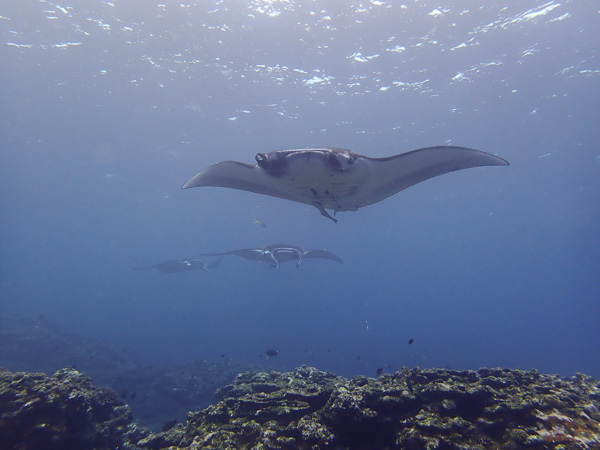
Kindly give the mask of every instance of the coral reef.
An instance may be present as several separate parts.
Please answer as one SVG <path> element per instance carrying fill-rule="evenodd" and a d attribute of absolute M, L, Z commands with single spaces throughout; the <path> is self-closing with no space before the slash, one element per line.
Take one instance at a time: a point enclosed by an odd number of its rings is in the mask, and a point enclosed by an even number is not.
<path fill-rule="evenodd" d="M 600 448 L 600 383 L 590 377 L 580 374 L 567 378 L 530 371 L 506 369 L 455 370 L 404 368 L 394 374 L 385 374 L 376 379 L 358 376 L 349 380 L 308 366 L 301 366 L 294 371 L 285 373 L 248 371 L 238 375 L 233 383 L 217 390 L 219 402 L 201 411 L 189 412 L 186 424 L 172 422 L 167 424 L 162 432 L 155 433 L 131 423 L 130 409 L 119 402 L 115 393 L 105 388 L 95 388 L 87 377 L 74 370 L 60 370 L 51 378 L 41 374 L 0 372 L 0 448 L 51 448 L 206 449 L 312 449 L 323 448 L 346 449 L 461 449 L 470 448 L 511 449 L 532 448 L 591 449 Z"/>
<path fill-rule="evenodd" d="M 0 448 L 5 449 L 100 449 L 119 448 L 123 443 L 123 433 L 132 420 L 130 409 L 118 401 L 117 395 L 111 389 L 93 386 L 91 380 L 76 370 L 70 369 L 59 370 L 51 378 L 42 373 L 10 372 L 0 368 Z"/>
<path fill-rule="evenodd" d="M 403 369 L 393 375 L 387 374 L 375 379 L 361 376 L 348 380 L 303 365 L 291 373 L 267 373 L 247 372 L 239 375 L 233 384 L 219 390 L 220 402 L 201 411 L 188 414 L 187 426 L 180 425 L 163 433 L 148 435 L 136 443 L 138 447 L 152 449 L 168 447 L 181 448 L 235 449 L 242 448 L 289 449 L 304 448 L 377 449 L 394 448 L 422 449 L 497 448 L 509 449 L 538 448 L 590 449 L 600 447 L 600 384 L 590 377 L 578 374 L 568 379 L 553 375 L 543 375 L 534 370 L 486 369 L 471 371 Z"/>

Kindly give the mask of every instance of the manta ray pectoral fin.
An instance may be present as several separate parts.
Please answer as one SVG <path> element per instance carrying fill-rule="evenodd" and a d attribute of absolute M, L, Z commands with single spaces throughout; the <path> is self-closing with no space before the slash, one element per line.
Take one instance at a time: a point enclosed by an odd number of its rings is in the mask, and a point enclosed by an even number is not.
<path fill-rule="evenodd" d="M 195 187 L 204 187 L 208 186 L 217 187 L 223 187 L 251 192 L 303 203 L 311 203 L 299 195 L 290 190 L 289 186 L 279 178 L 271 175 L 258 165 L 249 165 L 244 163 L 233 161 L 223 161 L 208 167 L 194 176 L 183 185 L 181 189 L 187 189 Z"/>
<path fill-rule="evenodd" d="M 215 253 L 199 253 L 199 255 L 204 256 L 217 256 L 232 255 L 255 261 L 260 262 L 264 259 L 263 251 L 260 249 L 241 249 L 227 252 Z M 220 257 L 218 262 L 220 262 Z"/>
<path fill-rule="evenodd" d="M 322 250 L 319 249 L 315 250 L 308 250 L 304 252 L 304 258 L 311 258 L 328 259 L 339 263 L 344 264 L 343 260 L 333 253 L 329 251 L 322 249 Z"/>
<path fill-rule="evenodd" d="M 213 269 L 217 267 L 220 263 L 222 259 L 223 258 L 218 258 L 217 260 L 211 263 L 207 264 L 205 264 L 205 270 Z"/>
<path fill-rule="evenodd" d="M 382 158 L 367 158 L 370 162 L 372 170 L 372 176 L 361 185 L 357 194 L 353 200 L 359 208 L 378 202 L 414 185 L 435 177 L 463 169 L 487 166 L 502 166 L 509 165 L 508 161 L 491 154 L 470 148 L 450 146 L 439 146 L 419 149 L 393 156 Z"/>
<path fill-rule="evenodd" d="M 335 223 L 337 224 L 338 220 L 331 216 L 325 209 L 323 205 L 319 202 L 313 202 L 313 205 L 318 209 L 322 216 L 323 216 L 331 220 Z"/>

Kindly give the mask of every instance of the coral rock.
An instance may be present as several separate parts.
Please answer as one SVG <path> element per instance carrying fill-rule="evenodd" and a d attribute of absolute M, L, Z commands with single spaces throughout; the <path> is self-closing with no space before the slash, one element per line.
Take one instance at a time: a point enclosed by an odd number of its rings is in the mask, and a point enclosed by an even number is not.
<path fill-rule="evenodd" d="M 130 409 L 119 402 L 116 394 L 108 388 L 94 387 L 91 380 L 76 370 L 68 369 L 59 370 L 51 378 L 42 373 L 12 373 L 0 368 L 0 447 L 5 448 L 27 448 L 54 449 L 77 448 L 83 449 L 92 448 L 102 449 L 117 448 L 123 444 L 123 433 L 132 419 Z"/>
<path fill-rule="evenodd" d="M 219 389 L 219 403 L 202 411 L 189 414 L 187 426 L 181 432 L 179 440 L 170 443 L 178 448 L 236 448 L 293 449 L 340 448 L 348 449 L 427 448 L 501 448 L 505 449 L 538 448 L 592 449 L 600 447 L 600 386 L 594 379 L 579 374 L 569 379 L 527 371 L 504 369 L 482 369 L 478 371 L 426 370 L 404 368 L 395 374 L 372 379 L 362 376 L 348 380 L 303 365 L 293 372 L 283 373 L 246 372 L 238 376 L 232 385 Z"/>

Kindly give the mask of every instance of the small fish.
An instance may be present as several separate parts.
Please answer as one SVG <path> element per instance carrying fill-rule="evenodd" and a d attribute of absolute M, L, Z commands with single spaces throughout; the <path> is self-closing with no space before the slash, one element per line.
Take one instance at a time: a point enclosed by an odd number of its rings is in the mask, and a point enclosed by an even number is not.
<path fill-rule="evenodd" d="M 409 345 L 414 343 L 414 339 L 412 338 L 410 339 L 409 339 L 408 343 Z"/>
<path fill-rule="evenodd" d="M 381 374 L 383 370 L 383 368 L 378 368 L 376 371 L 376 372 L 378 376 L 381 375 Z"/>
<path fill-rule="evenodd" d="M 275 357 L 278 353 L 279 352 L 273 349 L 268 349 L 266 352 L 267 356 L 270 358 Z"/>
<path fill-rule="evenodd" d="M 254 224 L 258 224 L 260 227 L 265 228 L 267 227 L 266 223 L 264 223 L 264 222 L 257 219 L 254 222 Z"/>
<path fill-rule="evenodd" d="M 225 357 L 225 354 L 221 354 L 220 356 L 221 358 Z"/>
<path fill-rule="evenodd" d="M 128 395 L 128 391 L 127 390 L 123 390 L 121 393 L 121 397 L 122 399 L 126 399 Z"/>
<path fill-rule="evenodd" d="M 136 396 L 136 392 L 132 392 L 130 396 L 130 401 L 134 400 Z"/>

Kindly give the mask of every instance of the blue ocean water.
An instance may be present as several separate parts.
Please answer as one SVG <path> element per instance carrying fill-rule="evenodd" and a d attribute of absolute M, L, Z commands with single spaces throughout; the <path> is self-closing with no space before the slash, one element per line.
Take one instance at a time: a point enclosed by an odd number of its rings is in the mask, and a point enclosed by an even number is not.
<path fill-rule="evenodd" d="M 591 1 L 432 2 L 428 0 L 339 2 L 278 0 L 169 2 L 4 0 L 0 5 L 0 159 L 0 314 L 42 313 L 71 332 L 132 347 L 149 363 L 185 362 L 196 358 L 215 360 L 222 356 L 283 371 L 305 363 L 346 376 L 396 370 L 402 366 L 469 368 L 492 366 L 530 368 L 567 375 L 580 372 L 600 377 L 600 144 L 599 5 Z M 322 217 L 314 207 L 240 191 L 215 188 L 181 189 L 182 184 L 203 168 L 225 159 L 253 163 L 255 153 L 291 148 L 338 147 L 379 158 L 422 147 L 446 144 L 472 147 L 505 157 L 512 165 L 465 170 L 432 179 L 357 212 L 338 213 L 338 225 Z M 131 266 L 280 243 L 309 249 L 326 248 L 343 258 L 345 264 L 313 259 L 275 269 L 231 256 L 224 258 L 217 269 L 167 275 L 154 271 L 134 271 Z M 269 347 L 279 351 L 275 358 L 264 357 Z"/>

